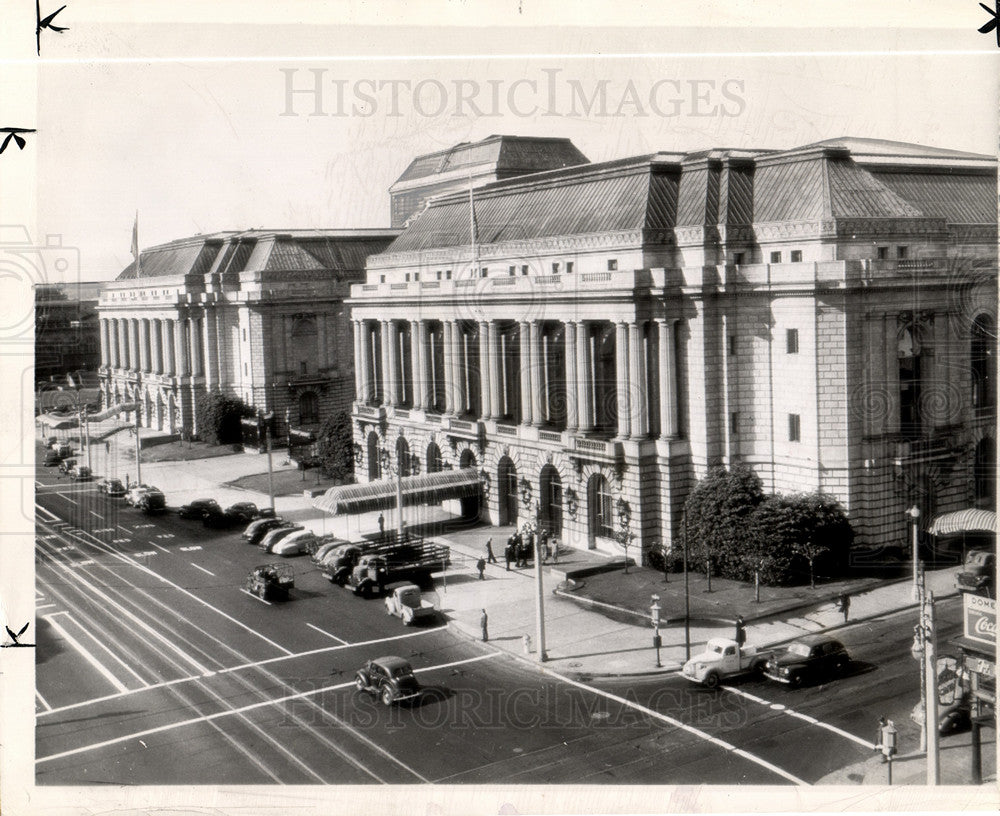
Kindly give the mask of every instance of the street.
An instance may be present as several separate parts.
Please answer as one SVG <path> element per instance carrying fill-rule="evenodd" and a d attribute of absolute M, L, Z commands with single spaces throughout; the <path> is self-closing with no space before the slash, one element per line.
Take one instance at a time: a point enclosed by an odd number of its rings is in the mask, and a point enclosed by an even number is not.
<path fill-rule="evenodd" d="M 73 484 L 40 466 L 37 472 L 37 643 L 36 770 L 38 784 L 308 784 L 417 783 L 811 784 L 838 768 L 871 756 L 875 725 L 882 713 L 895 720 L 902 740 L 914 746 L 917 732 L 908 715 L 918 696 L 918 667 L 909 652 L 913 614 L 901 614 L 841 630 L 839 635 L 855 660 L 848 675 L 835 681 L 794 690 L 765 680 L 736 680 L 716 690 L 703 689 L 675 674 L 585 682 L 545 672 L 448 631 L 443 620 L 411 629 L 386 614 L 381 601 L 361 599 L 325 580 L 305 557 L 290 559 L 296 584 L 289 603 L 261 601 L 240 588 L 250 568 L 277 558 L 241 542 L 238 528 L 213 531 L 170 512 L 150 517 L 98 492 L 95 483 Z M 354 688 L 354 672 L 367 660 L 387 653 L 410 659 L 425 693 L 416 702 L 389 707 Z M 939 643 L 958 632 L 960 605 L 953 600 L 939 605 Z M 437 584 L 435 605 L 448 610 L 448 593 Z"/>

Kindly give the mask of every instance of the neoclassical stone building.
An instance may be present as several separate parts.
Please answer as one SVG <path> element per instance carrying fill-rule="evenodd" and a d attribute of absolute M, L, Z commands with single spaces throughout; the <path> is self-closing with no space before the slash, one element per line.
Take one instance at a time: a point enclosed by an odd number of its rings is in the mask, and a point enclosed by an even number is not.
<path fill-rule="evenodd" d="M 992 503 L 995 461 L 997 248 L 996 161 L 990 157 L 878 140 L 843 138 L 783 151 L 733 150 L 663 153 L 524 175 L 434 197 L 386 250 L 368 259 L 366 281 L 352 286 L 350 301 L 356 364 L 353 415 L 359 481 L 378 480 L 386 463 L 412 475 L 463 467 L 483 484 L 481 516 L 499 525 L 537 519 L 574 546 L 615 550 L 623 535 L 646 547 L 675 540 L 689 489 L 714 464 L 748 463 L 772 492 L 823 491 L 843 502 L 861 542 L 905 541 L 908 506 L 918 505 L 925 528 L 939 512 Z"/>
<path fill-rule="evenodd" d="M 349 352 L 352 331 L 343 304 L 351 283 L 362 280 L 366 257 L 387 247 L 399 230 L 313 230 L 225 232 L 191 237 L 142 250 L 139 267 L 133 263 L 102 290 L 99 304 L 102 387 L 106 404 L 138 400 L 141 425 L 173 433 L 198 433 L 195 407 L 205 392 L 228 392 L 261 409 L 276 412 L 277 433 L 284 435 L 287 421 L 294 427 L 314 431 L 331 412 L 350 408 L 353 385 L 353 360 Z"/>

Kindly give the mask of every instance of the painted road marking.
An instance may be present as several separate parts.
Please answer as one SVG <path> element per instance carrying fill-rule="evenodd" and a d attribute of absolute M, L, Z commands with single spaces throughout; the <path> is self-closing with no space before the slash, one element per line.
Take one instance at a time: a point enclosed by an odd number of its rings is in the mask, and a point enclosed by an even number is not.
<path fill-rule="evenodd" d="M 44 708 L 48 711 L 52 711 L 52 707 L 42 696 L 36 688 L 35 694 L 37 698 Z"/>
<path fill-rule="evenodd" d="M 725 686 L 723 690 L 765 706 L 772 710 L 791 716 L 832 732 L 852 741 L 868 749 L 873 748 L 875 744 L 833 725 L 819 720 L 811 716 L 793 710 L 782 704 L 772 702 L 734 687 Z"/>
<path fill-rule="evenodd" d="M 211 576 L 215 577 L 215 574 L 193 562 L 190 562 L 192 566 Z"/>
<path fill-rule="evenodd" d="M 155 537 L 159 539 L 171 539 L 176 538 L 174 534 L 165 533 L 167 534 L 157 534 Z"/>
<path fill-rule="evenodd" d="M 742 757 L 800 786 L 808 786 L 808 783 L 762 758 L 748 752 L 683 722 L 625 698 L 574 680 L 544 667 L 539 667 L 543 673 L 575 687 L 581 688 L 619 703 L 692 734 L 729 752 Z"/>
<path fill-rule="evenodd" d="M 118 539 L 113 539 L 111 543 L 118 544 L 124 544 L 131 543 L 131 538 L 116 538 Z"/>
<path fill-rule="evenodd" d="M 177 548 L 181 551 L 185 552 L 198 551 L 203 549 L 201 545 L 193 545 L 189 546 L 184 546 Z"/>
<path fill-rule="evenodd" d="M 57 605 L 58 604 L 52 603 L 46 603 L 48 604 L 44 604 L 36 606 L 36 611 L 42 609 L 53 607 Z"/>
<path fill-rule="evenodd" d="M 349 641 L 346 641 L 326 631 L 321 629 L 310 623 L 305 624 L 311 628 L 320 633 L 343 644 L 347 645 Z"/>
<path fill-rule="evenodd" d="M 148 523 L 133 525 L 133 529 L 137 530 L 142 529 L 154 528 L 156 524 Z"/>
<path fill-rule="evenodd" d="M 153 556 L 157 554 L 157 551 L 153 550 L 144 551 L 133 553 L 133 557 L 139 558 Z"/>
<path fill-rule="evenodd" d="M 56 615 L 61 613 L 54 613 L 44 616 L 44 619 L 50 623 L 62 636 L 69 643 L 103 676 L 117 689 L 121 692 L 127 691 L 127 687 L 123 684 L 102 664 L 79 643 L 76 639 L 72 637 L 60 623 L 54 619 Z"/>
<path fill-rule="evenodd" d="M 265 600 L 256 595 L 255 595 L 244 588 L 240 588 L 240 592 L 241 592 L 267 605 L 273 605 L 272 603 Z"/>
<path fill-rule="evenodd" d="M 70 616 L 70 620 L 86 634 L 96 645 L 102 649 L 115 661 L 120 665 L 145 687 L 150 686 L 147 682 L 105 644 L 79 622 L 72 618 L 67 610 L 52 614 L 55 615 L 65 615 Z"/>
<path fill-rule="evenodd" d="M 246 705 L 242 707 L 218 712 L 129 734 L 100 742 L 82 746 L 36 759 L 36 764 L 52 761 L 57 759 L 90 751 L 191 725 L 220 719 L 267 707 L 280 705 L 296 699 L 302 699 L 319 695 L 332 691 L 351 688 L 355 685 L 352 681 L 301 692 Z M 502 652 L 492 652 L 467 659 L 420 669 L 419 673 L 423 673 L 498 657 Z M 422 778 L 417 772 L 412 771 L 417 777 Z M 393 756 L 394 761 L 400 764 Z"/>
<path fill-rule="evenodd" d="M 284 661 L 352 648 L 364 647 L 389 641 L 402 640 L 448 629 L 443 626 L 390 637 L 344 645 L 333 646 L 252 662 L 195 675 L 179 678 L 150 685 L 148 689 L 130 690 L 126 693 L 109 695 L 66 705 L 55 709 L 50 713 L 55 713 L 91 705 L 144 691 L 157 689 L 201 679 L 215 675 L 250 669 L 277 662 Z M 36 716 L 44 716 L 51 712 L 42 712 Z"/>
<path fill-rule="evenodd" d="M 99 528 L 92 531 L 93 534 L 99 534 L 110 533 L 114 531 L 115 527 L 110 527 L 106 528 Z"/>

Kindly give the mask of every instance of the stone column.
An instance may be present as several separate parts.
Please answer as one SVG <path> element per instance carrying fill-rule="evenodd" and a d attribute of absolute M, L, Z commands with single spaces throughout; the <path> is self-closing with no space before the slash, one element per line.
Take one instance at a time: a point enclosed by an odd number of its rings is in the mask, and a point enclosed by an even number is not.
<path fill-rule="evenodd" d="M 203 375 L 203 369 L 201 351 L 201 319 L 192 316 L 190 320 L 190 337 L 191 371 L 193 376 L 198 376 Z"/>
<path fill-rule="evenodd" d="M 219 365 L 217 357 L 218 347 L 217 343 L 218 317 L 216 310 L 206 308 L 203 322 L 204 326 L 201 342 L 204 356 L 204 372 L 206 389 L 211 390 L 217 385 L 222 385 L 218 381 L 218 371 Z"/>
<path fill-rule="evenodd" d="M 142 370 L 141 362 L 142 362 L 140 349 L 141 345 L 140 338 L 140 331 L 141 321 L 133 318 L 130 322 L 130 353 L 131 371 L 138 372 Z"/>
<path fill-rule="evenodd" d="M 629 323 L 629 347 L 631 352 L 629 356 L 629 373 L 630 389 L 629 393 L 631 434 L 633 438 L 645 438 L 648 434 L 648 385 L 646 375 L 646 361 L 645 346 L 643 334 L 643 324 L 639 322 Z"/>
<path fill-rule="evenodd" d="M 118 338 L 117 319 L 108 319 L 109 364 L 112 369 L 119 368 L 119 357 Z M 108 404 L 111 403 L 109 398 Z"/>
<path fill-rule="evenodd" d="M 434 401 L 433 376 L 431 372 L 431 359 L 429 326 L 427 320 L 419 320 L 417 324 L 418 350 L 418 362 L 420 397 L 421 407 L 426 410 L 434 410 Z"/>
<path fill-rule="evenodd" d="M 359 376 L 357 397 L 358 401 L 367 405 L 372 399 L 371 381 L 371 344 L 367 322 L 358 320 L 359 334 L 359 355 L 358 360 Z"/>
<path fill-rule="evenodd" d="M 593 394 L 591 382 L 590 349 L 588 327 L 585 322 L 579 320 L 576 324 L 576 380 L 579 432 L 585 433 L 593 430 Z"/>
<path fill-rule="evenodd" d="M 446 413 L 454 413 L 454 395 L 453 388 L 454 376 L 452 368 L 452 337 L 453 325 L 452 321 L 442 321 L 443 341 L 442 345 L 443 361 L 445 406 Z"/>
<path fill-rule="evenodd" d="M 541 367 L 541 355 L 540 344 L 541 326 L 539 320 L 534 320 L 529 323 L 529 363 L 532 377 L 531 402 L 532 424 L 539 427 L 543 422 L 542 404 L 541 399 L 543 390 L 547 388 Z"/>
<path fill-rule="evenodd" d="M 493 407 L 492 394 L 492 386 L 490 374 L 489 323 L 482 320 L 479 324 L 478 363 L 479 367 L 480 399 L 479 414 L 480 418 L 491 418 L 495 416 Z"/>
<path fill-rule="evenodd" d="M 151 344 L 152 348 L 151 361 L 151 370 L 156 374 L 163 375 L 163 367 L 161 337 L 161 322 L 158 318 L 151 320 Z"/>
<path fill-rule="evenodd" d="M 139 351 L 140 367 L 142 372 L 147 373 L 150 371 L 150 333 L 149 320 L 144 318 L 139 321 Z"/>
<path fill-rule="evenodd" d="M 164 360 L 166 373 L 172 376 L 176 374 L 176 362 L 174 344 L 174 320 L 165 318 L 162 322 L 162 334 L 161 341 L 164 352 Z"/>
<path fill-rule="evenodd" d="M 564 322 L 564 336 L 565 346 L 564 357 L 565 363 L 564 368 L 565 376 L 564 380 L 566 407 L 566 426 L 568 431 L 575 431 L 579 429 L 578 390 L 574 376 L 577 366 L 577 353 L 576 324 L 572 322 Z"/>
<path fill-rule="evenodd" d="M 412 406 L 416 409 L 423 409 L 425 405 L 426 379 L 424 367 L 421 327 L 423 321 L 414 320 L 410 322 L 410 378 Z"/>
<path fill-rule="evenodd" d="M 464 354 L 464 334 L 461 325 L 458 321 L 452 321 L 452 363 L 453 377 L 452 381 L 454 390 L 453 403 L 455 413 L 460 416 L 465 412 L 465 405 L 466 397 L 464 385 L 467 361 Z"/>
<path fill-rule="evenodd" d="M 190 371 L 187 356 L 187 335 L 184 317 L 179 317 L 173 321 L 174 337 L 174 342 L 177 370 L 177 374 L 183 376 L 188 376 Z"/>
<path fill-rule="evenodd" d="M 616 325 L 616 379 L 618 436 L 622 438 L 628 438 L 631 433 L 629 360 L 628 331 L 629 323 L 619 321 Z"/>
<path fill-rule="evenodd" d="M 354 373 L 354 397 L 355 401 L 363 401 L 362 390 L 362 370 L 361 366 L 362 354 L 361 326 L 359 321 L 352 321 L 353 349 Z"/>
<path fill-rule="evenodd" d="M 675 361 L 675 320 L 657 319 L 658 340 L 660 437 L 666 439 L 675 438 L 678 433 L 678 400 Z"/>
<path fill-rule="evenodd" d="M 521 424 L 531 425 L 533 421 L 531 390 L 533 377 L 531 366 L 530 324 L 526 321 L 521 321 L 519 325 L 519 345 L 521 400 Z"/>
<path fill-rule="evenodd" d="M 504 401 L 501 396 L 501 389 L 506 387 L 501 380 L 501 359 L 499 355 L 498 327 L 495 321 L 487 321 L 488 372 L 490 400 L 490 418 L 498 419 L 502 416 Z"/>
<path fill-rule="evenodd" d="M 402 362 L 399 358 L 399 328 L 396 321 L 387 321 L 388 330 L 387 334 L 388 340 L 387 375 L 388 404 L 395 406 L 401 403 L 399 370 Z"/>
<path fill-rule="evenodd" d="M 380 357 L 382 376 L 382 405 L 392 405 L 392 370 L 390 366 L 390 350 L 392 345 L 389 321 L 383 320 L 380 321 L 381 341 L 381 352 Z"/>
<path fill-rule="evenodd" d="M 110 358 L 109 341 L 109 321 L 103 318 L 99 320 L 100 332 L 100 358 L 102 367 L 110 367 L 111 362 Z"/>
<path fill-rule="evenodd" d="M 327 336 L 326 315 L 323 313 L 318 313 L 315 318 L 317 333 L 317 352 L 318 356 L 317 363 L 317 367 L 320 371 L 329 367 L 329 359 L 327 349 Z"/>
<path fill-rule="evenodd" d="M 117 367 L 126 370 L 129 368 L 128 330 L 127 321 L 121 317 L 116 320 L 117 342 Z"/>

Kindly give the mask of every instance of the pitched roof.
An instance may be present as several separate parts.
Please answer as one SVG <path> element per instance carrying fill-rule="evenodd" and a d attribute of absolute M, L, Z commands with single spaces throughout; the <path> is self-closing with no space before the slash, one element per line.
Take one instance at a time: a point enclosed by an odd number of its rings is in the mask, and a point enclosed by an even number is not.
<path fill-rule="evenodd" d="M 976 224 L 997 223 L 996 176 L 991 174 L 895 172 L 872 172 L 874 178 L 903 198 L 915 205 L 927 216 L 941 218 L 952 224 Z"/>

